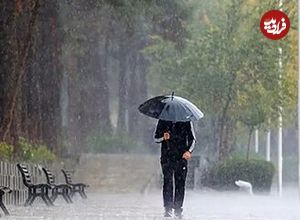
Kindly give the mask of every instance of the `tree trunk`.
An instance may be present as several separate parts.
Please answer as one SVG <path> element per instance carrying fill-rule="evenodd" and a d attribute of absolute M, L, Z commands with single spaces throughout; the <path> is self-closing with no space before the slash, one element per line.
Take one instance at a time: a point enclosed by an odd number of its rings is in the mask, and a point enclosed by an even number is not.
<path fill-rule="evenodd" d="M 4 115 L 1 126 L 0 131 L 2 135 L 1 140 L 10 142 L 12 140 L 10 136 L 10 131 L 13 121 L 15 114 L 17 103 L 19 92 L 21 88 L 21 84 L 24 76 L 26 73 L 27 68 L 27 64 L 29 57 L 29 51 L 32 45 L 32 38 L 33 32 L 35 25 L 38 11 L 40 6 L 39 4 L 39 0 L 34 1 L 34 6 L 31 11 L 31 15 L 29 21 L 27 25 L 25 38 L 23 44 L 18 50 L 18 61 L 16 69 L 17 77 L 13 87 L 9 90 L 8 95 L 8 101 L 4 111 Z M 16 5 L 17 14 L 19 12 L 18 4 Z"/>
<path fill-rule="evenodd" d="M 127 114 L 128 116 L 127 93 L 128 95 L 127 86 L 127 57 L 126 52 L 127 52 L 125 44 L 127 43 L 122 39 L 120 40 L 119 51 L 119 74 L 118 78 L 119 92 L 118 96 L 119 100 L 118 109 L 118 115 L 117 130 L 122 131 L 122 132 L 127 131 L 126 120 Z"/>
<path fill-rule="evenodd" d="M 128 123 L 129 135 L 134 138 L 139 137 L 140 137 L 139 132 L 139 122 L 137 113 L 138 113 L 137 109 L 139 97 L 139 92 L 137 71 L 137 52 L 134 48 L 132 52 L 131 51 L 131 56 L 129 60 L 129 78 L 128 99 L 129 108 L 128 113 Z"/>
<path fill-rule="evenodd" d="M 58 19 L 58 3 L 57 0 L 49 2 L 45 1 L 43 9 L 40 16 L 44 17 L 44 22 L 41 22 L 39 26 L 40 30 L 40 43 L 41 53 L 40 62 L 42 65 L 40 70 L 41 80 L 41 87 L 42 89 L 41 94 L 42 107 L 41 105 L 42 116 L 41 120 L 42 126 L 42 140 L 52 149 L 57 153 L 61 154 L 60 143 L 61 128 L 60 105 L 60 96 L 62 73 L 61 65 L 59 59 L 61 55 L 60 30 Z"/>
<path fill-rule="evenodd" d="M 13 43 L 14 41 L 12 36 L 14 36 L 13 29 L 15 25 L 15 19 L 14 15 L 15 11 L 15 1 L 10 1 L 0 0 L 0 7 L 1 11 L 0 16 L 0 45 L 1 43 L 0 52 L 0 64 L 1 62 L 0 74 L 0 124 L 3 125 L 3 119 L 5 112 L 5 108 L 7 101 L 7 91 L 9 87 L 9 78 L 11 78 L 15 75 L 13 70 L 15 65 L 14 58 L 14 52 L 15 46 Z"/>
<path fill-rule="evenodd" d="M 139 95 L 138 104 L 140 104 L 144 102 L 148 97 L 147 72 L 148 73 L 149 62 L 147 61 L 142 53 L 140 53 L 139 56 L 139 66 L 138 70 L 140 74 L 139 81 Z M 154 130 L 152 118 L 151 120 L 150 118 L 144 116 L 139 113 L 139 118 L 140 124 L 139 131 L 142 133 L 143 143 L 151 149 L 148 149 L 152 152 L 156 152 L 157 148 L 150 147 L 153 145 L 153 128 Z M 138 106 L 137 104 L 136 109 Z"/>
<path fill-rule="evenodd" d="M 222 110 L 220 118 L 219 133 L 219 160 L 223 160 L 230 155 L 228 153 L 230 152 L 228 148 L 231 147 L 228 145 L 228 141 L 226 141 L 226 139 L 224 143 L 224 132 L 226 131 L 225 127 L 228 125 L 226 124 L 229 116 L 227 115 L 231 103 L 233 99 L 233 88 L 235 81 L 236 77 L 236 73 L 232 73 L 231 77 L 232 77 L 227 94 L 225 98 L 225 104 Z"/>
<path fill-rule="evenodd" d="M 102 66 L 101 77 L 101 83 L 102 81 L 101 88 L 101 96 L 101 100 L 100 117 L 100 122 L 101 128 L 100 128 L 102 133 L 110 134 L 112 131 L 112 127 L 110 117 L 110 111 L 109 106 L 110 100 L 108 81 L 108 58 L 109 50 L 108 52 L 109 44 L 109 35 L 107 34 L 106 33 L 105 38 L 104 47 L 102 55 L 101 60 L 103 60 Z"/>

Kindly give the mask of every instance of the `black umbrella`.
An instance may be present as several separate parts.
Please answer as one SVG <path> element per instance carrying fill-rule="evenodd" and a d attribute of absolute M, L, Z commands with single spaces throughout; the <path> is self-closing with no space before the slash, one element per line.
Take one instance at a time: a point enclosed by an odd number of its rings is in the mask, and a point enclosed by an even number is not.
<path fill-rule="evenodd" d="M 152 98 L 148 100 L 144 103 L 139 106 L 139 111 L 144 114 L 151 117 L 158 119 L 169 121 L 174 121 L 176 122 L 181 121 L 181 122 L 198 120 L 204 116 L 202 112 L 191 102 L 183 98 L 178 96 L 174 96 L 173 92 L 172 95 L 166 96 L 159 96 Z"/>

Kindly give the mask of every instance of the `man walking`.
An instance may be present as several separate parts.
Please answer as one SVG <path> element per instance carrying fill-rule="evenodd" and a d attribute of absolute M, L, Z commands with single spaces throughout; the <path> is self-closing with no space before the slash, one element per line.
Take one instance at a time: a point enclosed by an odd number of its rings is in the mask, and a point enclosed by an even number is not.
<path fill-rule="evenodd" d="M 187 162 L 191 157 L 194 149 L 195 143 L 195 137 L 192 122 L 175 122 L 159 120 L 157 126 L 155 133 L 155 143 L 161 143 L 161 164 L 163 175 L 163 199 L 165 211 L 164 216 L 167 217 L 172 217 L 172 209 L 174 209 L 175 216 L 181 219 L 183 210 L 182 208 L 184 199 L 185 187 L 185 183 L 187 172 Z M 173 177 L 175 181 L 175 193 L 173 187 Z"/>

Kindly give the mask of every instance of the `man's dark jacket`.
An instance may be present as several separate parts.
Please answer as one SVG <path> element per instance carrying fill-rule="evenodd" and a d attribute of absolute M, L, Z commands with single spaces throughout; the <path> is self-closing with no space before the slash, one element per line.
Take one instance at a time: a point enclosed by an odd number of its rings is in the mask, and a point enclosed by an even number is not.
<path fill-rule="evenodd" d="M 173 161 L 177 161 L 182 159 L 182 155 L 187 151 L 191 152 L 194 150 L 195 138 L 192 122 L 175 122 L 159 120 L 157 126 L 155 133 L 155 140 L 157 143 L 161 143 L 161 162 Z M 170 139 L 166 141 L 162 139 L 165 132 L 170 132 Z"/>

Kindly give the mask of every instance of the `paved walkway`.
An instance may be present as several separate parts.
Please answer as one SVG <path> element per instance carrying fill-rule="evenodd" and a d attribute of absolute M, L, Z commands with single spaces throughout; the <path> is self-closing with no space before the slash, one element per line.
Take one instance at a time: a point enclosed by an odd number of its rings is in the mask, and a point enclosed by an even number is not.
<path fill-rule="evenodd" d="M 147 195 L 135 194 L 89 194 L 88 200 L 83 200 L 78 197 L 75 199 L 74 204 L 69 205 L 65 204 L 63 200 L 58 200 L 55 207 L 47 207 L 42 203 L 37 202 L 31 207 L 21 207 L 8 206 L 11 216 L 2 219 L 48 219 L 55 220 L 59 219 L 70 220 L 92 219 L 103 220 L 162 220 L 162 206 L 161 195 L 158 190 Z M 185 204 L 184 215 L 184 220 L 284 220 L 300 220 L 300 201 L 295 192 L 291 192 L 281 198 L 274 196 L 253 196 L 237 193 L 228 193 L 206 192 L 201 191 L 197 192 L 187 192 Z"/>

